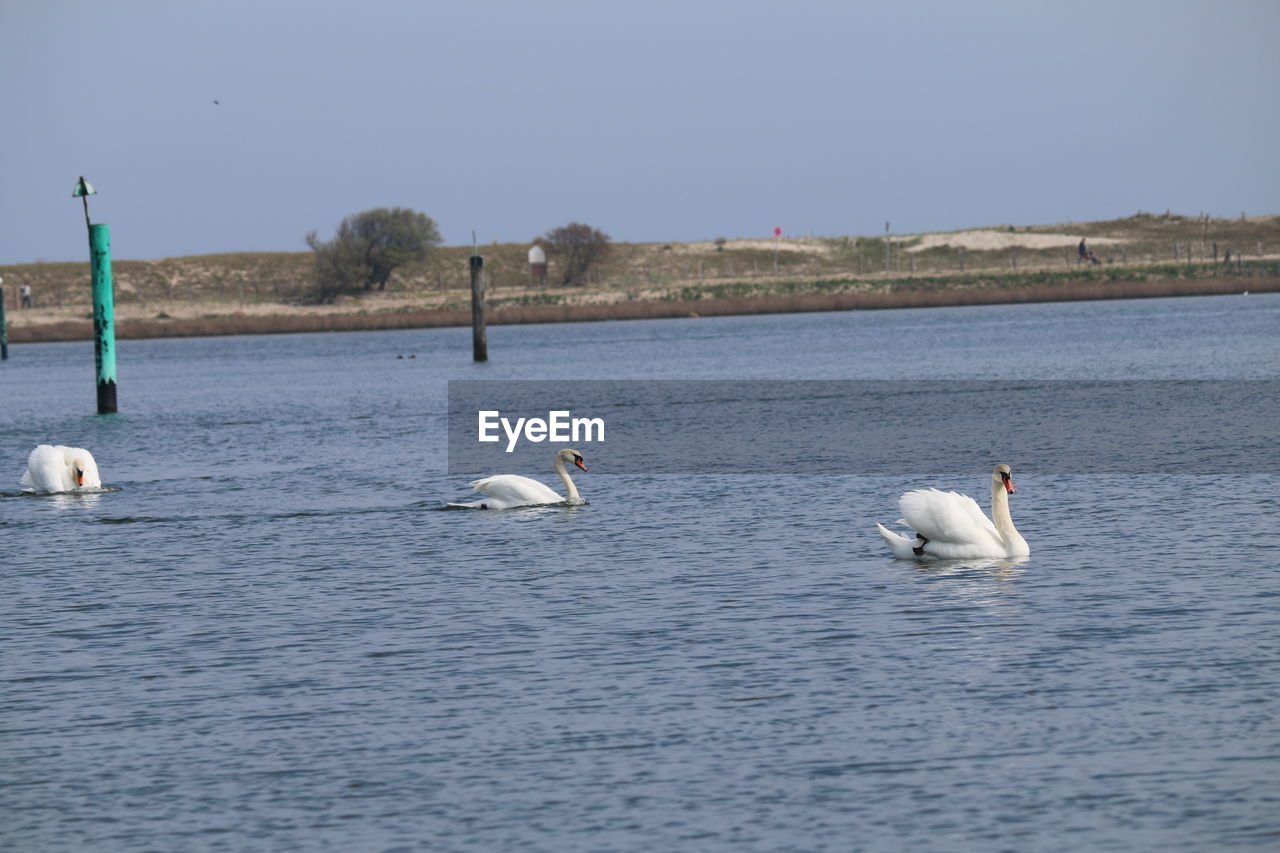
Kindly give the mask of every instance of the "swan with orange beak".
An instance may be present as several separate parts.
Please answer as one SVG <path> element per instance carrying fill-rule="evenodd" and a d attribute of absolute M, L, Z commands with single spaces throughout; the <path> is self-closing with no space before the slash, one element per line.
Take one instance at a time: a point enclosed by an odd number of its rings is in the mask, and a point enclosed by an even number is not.
<path fill-rule="evenodd" d="M 885 542 L 896 557 L 907 559 L 974 559 L 1029 556 L 1029 546 L 1013 525 L 1007 496 L 1015 492 L 1009 465 L 1001 464 L 994 467 L 991 479 L 992 497 L 992 517 L 988 518 L 972 498 L 962 494 L 931 489 L 914 490 L 903 494 L 899 500 L 902 523 L 912 528 L 915 536 L 908 538 L 877 524 L 877 528 Z"/>
<path fill-rule="evenodd" d="M 97 464 L 92 454 L 86 449 L 63 446 L 39 445 L 29 454 L 27 470 L 20 481 L 27 491 L 47 494 L 101 488 L 101 481 Z"/>

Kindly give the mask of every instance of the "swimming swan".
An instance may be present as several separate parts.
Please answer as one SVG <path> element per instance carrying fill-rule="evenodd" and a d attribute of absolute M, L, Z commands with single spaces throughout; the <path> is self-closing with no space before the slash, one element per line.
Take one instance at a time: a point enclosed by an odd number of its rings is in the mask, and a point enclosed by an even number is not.
<path fill-rule="evenodd" d="M 468 484 L 477 492 L 487 496 L 480 501 L 453 505 L 483 509 L 502 509 L 526 506 L 564 503 L 577 504 L 584 503 L 565 468 L 565 463 L 570 461 L 583 471 L 587 470 L 582 457 L 577 451 L 565 448 L 559 451 L 554 458 L 554 470 L 563 482 L 568 496 L 563 498 L 541 482 L 519 475 L 498 475 L 474 481 Z"/>
<path fill-rule="evenodd" d="M 877 523 L 877 529 L 895 556 L 901 558 L 969 559 L 1029 556 L 1028 544 L 1013 526 L 1007 496 L 1015 491 L 1009 465 L 996 465 L 992 475 L 992 519 L 988 518 L 973 499 L 965 495 L 931 489 L 912 490 L 901 496 L 899 503 L 903 523 L 915 530 L 915 538 L 904 537 Z"/>
<path fill-rule="evenodd" d="M 85 449 L 62 446 L 39 445 L 31 453 L 28 460 L 28 468 L 20 480 L 21 484 L 29 490 L 39 493 L 52 493 L 72 491 L 81 488 L 92 489 L 102 487 L 97 465 L 93 455 Z"/>

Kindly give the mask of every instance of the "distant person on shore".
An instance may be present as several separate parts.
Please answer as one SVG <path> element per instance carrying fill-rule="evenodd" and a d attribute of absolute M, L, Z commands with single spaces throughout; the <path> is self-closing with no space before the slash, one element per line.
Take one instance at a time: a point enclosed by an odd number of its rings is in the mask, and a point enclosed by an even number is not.
<path fill-rule="evenodd" d="M 32 293 L 30 285 L 24 284 L 20 286 L 20 308 L 33 308 L 32 297 Z"/>
<path fill-rule="evenodd" d="M 1082 238 L 1078 246 L 1078 253 L 1077 266 L 1081 263 L 1088 262 L 1095 265 L 1101 263 L 1093 252 L 1087 247 L 1085 238 Z"/>

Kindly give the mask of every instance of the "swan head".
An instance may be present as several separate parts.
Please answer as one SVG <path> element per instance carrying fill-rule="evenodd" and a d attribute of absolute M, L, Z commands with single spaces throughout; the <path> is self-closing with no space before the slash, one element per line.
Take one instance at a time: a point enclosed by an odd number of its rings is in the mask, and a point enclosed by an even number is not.
<path fill-rule="evenodd" d="M 574 464 L 577 467 L 584 471 L 588 470 L 580 453 L 575 450 L 566 448 L 559 451 L 556 456 L 557 461 Z"/>
<path fill-rule="evenodd" d="M 1011 469 L 1009 465 L 1005 464 L 1000 464 L 995 467 L 992 477 L 993 481 L 993 486 L 1003 486 L 1007 493 L 1011 494 L 1015 492 L 1015 488 L 1011 476 Z"/>
<path fill-rule="evenodd" d="M 77 488 L 101 488 L 101 482 L 96 462 L 91 455 L 77 455 L 71 462 L 71 471 L 73 480 Z"/>

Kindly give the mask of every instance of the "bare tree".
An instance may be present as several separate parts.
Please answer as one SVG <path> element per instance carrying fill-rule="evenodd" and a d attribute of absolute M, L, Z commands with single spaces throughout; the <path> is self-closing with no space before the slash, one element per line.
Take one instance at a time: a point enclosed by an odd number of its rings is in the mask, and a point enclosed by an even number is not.
<path fill-rule="evenodd" d="M 314 230 L 306 236 L 307 245 L 316 253 L 316 299 L 321 302 L 331 302 L 337 295 L 357 288 L 385 290 L 386 285 L 394 271 L 405 264 L 423 259 L 441 240 L 436 222 L 426 215 L 406 208 L 376 208 L 346 217 L 339 223 L 334 239 L 320 242 Z"/>
<path fill-rule="evenodd" d="M 562 285 L 585 284 L 587 274 L 591 267 L 601 262 L 610 250 L 610 237 L 603 232 L 586 224 L 572 222 L 547 232 L 543 239 L 547 248 L 560 257 L 563 271 Z"/>

